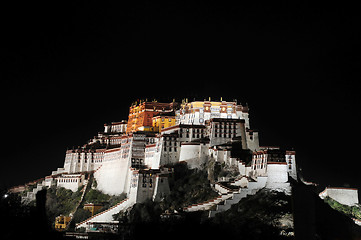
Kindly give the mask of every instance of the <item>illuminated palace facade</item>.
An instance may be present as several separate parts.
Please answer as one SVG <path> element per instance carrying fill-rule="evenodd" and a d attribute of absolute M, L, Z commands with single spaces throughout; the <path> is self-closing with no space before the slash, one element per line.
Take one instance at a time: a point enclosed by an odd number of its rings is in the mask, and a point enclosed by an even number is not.
<path fill-rule="evenodd" d="M 130 106 L 128 120 L 103 125 L 105 131 L 100 133 L 81 147 L 67 150 L 64 165 L 52 174 L 54 179 L 63 178 L 68 174 L 79 174 L 93 171 L 98 183 L 99 190 L 110 194 L 131 193 L 131 188 L 135 170 L 142 170 L 157 171 L 153 174 L 163 175 L 160 170 L 165 166 L 179 162 L 186 162 L 190 168 L 199 168 L 212 157 L 219 161 L 235 165 L 242 174 L 254 177 L 270 175 L 267 171 L 267 156 L 272 152 L 279 151 L 283 158 L 279 158 L 277 165 L 282 165 L 283 176 L 279 179 L 288 179 L 288 175 L 296 178 L 295 152 L 279 150 L 259 147 L 258 132 L 250 128 L 249 113 L 248 107 L 233 101 L 213 101 L 209 100 L 189 102 L 186 98 L 179 102 L 173 101 L 169 103 L 163 103 L 155 101 L 141 101 L 134 103 Z M 239 144 L 240 148 L 253 152 L 253 161 L 247 164 L 235 154 L 231 153 L 233 144 Z M 74 189 L 80 185 L 69 184 L 69 188 Z M 61 185 L 65 187 L 67 182 L 62 181 Z"/>
<path fill-rule="evenodd" d="M 168 176 L 172 171 L 172 165 L 181 162 L 187 163 L 188 168 L 203 169 L 209 161 L 217 162 L 226 167 L 237 169 L 238 175 L 236 185 L 247 189 L 249 194 L 256 189 L 267 187 L 274 187 L 289 188 L 288 177 L 297 178 L 295 155 L 295 151 L 286 151 L 279 148 L 260 147 L 258 132 L 251 129 L 249 118 L 249 108 L 235 101 L 226 101 L 222 99 L 218 101 L 205 100 L 201 101 L 190 101 L 184 99 L 180 102 L 173 101 L 168 103 L 163 103 L 155 101 L 141 101 L 134 103 L 130 106 L 128 120 L 104 124 L 104 131 L 99 133 L 82 146 L 67 150 L 65 156 L 64 166 L 54 171 L 42 181 L 38 183 L 38 187 L 60 186 L 75 191 L 86 184 L 87 180 L 84 176 L 88 173 L 92 173 L 97 183 L 96 188 L 104 193 L 113 195 L 126 194 L 128 199 L 94 220 L 101 221 L 110 221 L 112 214 L 125 209 L 133 204 L 150 199 L 154 201 L 159 201 L 169 194 Z M 224 190 L 216 181 L 214 188 L 222 195 Z M 251 153 L 251 157 L 245 159 L 241 152 Z"/>

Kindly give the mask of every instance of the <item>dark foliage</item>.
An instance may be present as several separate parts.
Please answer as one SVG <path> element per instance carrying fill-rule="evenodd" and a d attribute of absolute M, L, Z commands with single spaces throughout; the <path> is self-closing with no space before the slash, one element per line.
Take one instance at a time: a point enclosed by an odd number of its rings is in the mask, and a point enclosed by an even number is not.
<path fill-rule="evenodd" d="M 169 184 L 171 193 L 166 199 L 165 204 L 169 206 L 170 209 L 174 209 L 178 210 L 182 208 L 191 204 L 198 203 L 205 201 L 217 196 L 217 193 L 212 190 L 210 183 L 208 179 L 208 175 L 207 171 L 203 170 L 193 169 L 188 169 L 187 164 L 180 163 L 173 166 L 174 172 L 169 178 Z"/>
<path fill-rule="evenodd" d="M 75 225 L 75 223 L 78 223 L 83 221 L 90 217 L 91 217 L 91 215 L 90 211 L 86 210 L 82 209 L 84 208 L 79 208 L 75 213 L 72 220 L 72 224 Z M 73 227 L 72 225 L 71 227 Z"/>
<path fill-rule="evenodd" d="M 280 235 L 280 230 L 277 226 L 277 220 L 286 214 L 291 214 L 292 211 L 291 206 L 291 198 L 283 193 L 277 192 L 271 192 L 266 190 L 262 190 L 255 195 L 242 200 L 237 204 L 233 205 L 229 211 L 217 214 L 214 219 L 210 219 L 209 224 L 214 227 L 218 226 L 224 229 L 230 235 L 234 237 L 239 237 L 242 239 L 289 239 Z"/>
<path fill-rule="evenodd" d="M 292 198 L 293 198 L 295 225 L 295 233 L 298 239 L 323 239 L 332 240 L 341 239 L 346 240 L 361 239 L 361 228 L 354 223 L 349 217 L 344 214 L 333 209 L 316 194 L 314 187 L 305 185 L 300 183 L 294 185 Z"/>
<path fill-rule="evenodd" d="M 82 192 L 81 194 L 80 188 L 78 191 L 74 192 L 68 189 L 52 187 L 47 190 L 46 201 L 46 211 L 48 219 L 49 222 L 53 224 L 55 220 L 56 217 L 60 215 L 68 215 L 73 211 L 74 211 L 81 197 Z"/>
<path fill-rule="evenodd" d="M 21 197 L 17 194 L 10 194 L 8 193 L 7 197 L 3 197 L 7 191 L 3 190 L 1 192 L 0 207 L 1 217 L 0 224 L 3 230 L 1 235 L 1 239 L 7 240 L 20 239 L 62 239 L 62 235 L 56 232 L 52 231 L 50 227 L 47 223 L 45 207 L 46 190 L 39 191 L 37 195 L 36 206 L 25 206 L 21 204 Z"/>

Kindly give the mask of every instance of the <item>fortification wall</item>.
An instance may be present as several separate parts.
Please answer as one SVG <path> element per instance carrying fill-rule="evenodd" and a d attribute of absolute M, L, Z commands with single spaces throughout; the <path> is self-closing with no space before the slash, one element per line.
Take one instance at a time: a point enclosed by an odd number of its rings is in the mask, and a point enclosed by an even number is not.
<path fill-rule="evenodd" d="M 160 201 L 165 197 L 170 194 L 170 190 L 169 186 L 168 177 L 162 176 L 157 176 L 156 179 L 155 187 L 153 195 L 153 201 Z"/>
<path fill-rule="evenodd" d="M 267 174 L 268 178 L 267 182 L 270 183 L 284 183 L 288 181 L 288 175 L 287 168 L 287 164 L 283 162 L 278 162 L 280 163 L 268 163 L 267 166 Z"/>
<path fill-rule="evenodd" d="M 188 167 L 192 169 L 193 168 L 200 168 L 202 165 L 206 160 L 208 156 L 209 151 L 208 150 L 209 145 L 207 144 L 191 143 L 181 144 L 181 149 L 180 154 L 179 161 L 183 161 L 187 162 Z"/>
<path fill-rule="evenodd" d="M 349 188 L 326 188 L 321 194 L 320 192 L 320 197 L 323 198 L 327 196 L 335 200 L 340 203 L 345 205 L 352 206 L 359 203 L 358 196 L 358 191 L 357 189 Z"/>
<path fill-rule="evenodd" d="M 129 185 L 125 185 L 130 182 L 128 178 L 129 178 L 129 174 L 130 162 L 128 159 L 118 158 L 119 159 L 114 159 L 110 161 L 105 161 L 100 169 L 96 172 L 95 172 L 94 176 L 97 181 L 97 189 L 107 194 L 118 195 L 124 192 L 127 193 L 129 189 Z"/>

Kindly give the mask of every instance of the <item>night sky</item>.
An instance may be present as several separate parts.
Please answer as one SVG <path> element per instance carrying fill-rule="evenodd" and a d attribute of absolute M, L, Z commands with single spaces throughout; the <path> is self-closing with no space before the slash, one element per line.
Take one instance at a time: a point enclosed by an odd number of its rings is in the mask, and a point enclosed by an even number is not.
<path fill-rule="evenodd" d="M 1 29 L 1 112 L 3 137 L 0 180 L 1 186 L 13 186 L 44 177 L 63 165 L 66 149 L 82 145 L 104 128 L 103 123 L 127 119 L 130 102 L 146 98 L 169 102 L 174 98 L 179 101 L 183 98 L 202 100 L 206 98 L 230 100 L 235 98 L 243 104 L 249 103 L 251 127 L 260 131 L 260 144 L 293 147 L 297 152 L 297 160 L 308 180 L 336 186 L 350 186 L 361 188 L 359 164 L 360 108 L 360 89 L 356 84 L 360 77 L 360 5 L 348 5 L 343 2 L 314 5 L 314 1 L 307 2 L 283 1 L 270 1 L 266 4 L 255 1 L 238 1 L 232 4 L 221 1 L 168 1 L 13 1 L 0 7 Z"/>

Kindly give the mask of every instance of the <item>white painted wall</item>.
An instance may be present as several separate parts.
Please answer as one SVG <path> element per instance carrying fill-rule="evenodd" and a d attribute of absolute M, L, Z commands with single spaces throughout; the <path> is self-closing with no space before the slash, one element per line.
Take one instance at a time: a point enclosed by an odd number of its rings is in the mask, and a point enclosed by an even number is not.
<path fill-rule="evenodd" d="M 170 194 L 170 190 L 169 186 L 168 177 L 164 176 L 157 176 L 153 195 L 153 201 L 160 201 L 165 197 Z"/>
<path fill-rule="evenodd" d="M 188 167 L 192 169 L 193 168 L 199 168 L 205 163 L 208 158 L 209 154 L 209 144 L 197 143 L 188 143 L 186 144 L 182 144 L 181 147 L 179 161 L 183 161 L 187 162 Z"/>
<path fill-rule="evenodd" d="M 327 188 L 322 192 L 321 191 L 320 196 L 322 199 L 326 197 L 327 196 L 335 200 L 340 203 L 345 205 L 352 206 L 359 203 L 358 196 L 358 191 L 357 189 L 347 188 Z"/>
<path fill-rule="evenodd" d="M 77 191 L 79 187 L 83 185 L 85 179 L 83 174 L 63 174 L 57 178 L 57 187 L 64 187 L 64 188 L 72 190 L 73 192 Z"/>
<path fill-rule="evenodd" d="M 297 170 L 296 166 L 295 151 L 286 151 L 286 153 L 285 158 L 288 165 L 288 170 L 289 176 L 296 180 L 297 180 Z"/>
<path fill-rule="evenodd" d="M 247 146 L 250 150 L 254 151 L 258 151 L 260 149 L 259 144 L 259 136 L 258 132 L 254 131 L 253 132 L 251 136 L 250 132 L 246 132 L 246 136 Z"/>
<path fill-rule="evenodd" d="M 283 163 L 268 163 L 267 165 L 267 169 L 268 183 L 284 183 L 288 181 L 287 164 Z"/>
<path fill-rule="evenodd" d="M 121 152 L 119 148 L 118 151 L 113 152 L 105 152 L 104 162 L 102 166 L 99 170 L 95 172 L 94 176 L 97 181 L 97 189 L 107 194 L 118 195 L 124 192 L 127 193 L 129 189 L 130 180 L 129 177 L 130 162 L 129 158 L 121 158 Z"/>
<path fill-rule="evenodd" d="M 200 144 L 193 143 L 195 144 L 182 144 L 181 147 L 180 156 L 179 161 L 183 161 L 187 162 L 188 166 L 188 167 L 193 168 L 197 167 L 199 164 L 200 149 Z"/>

